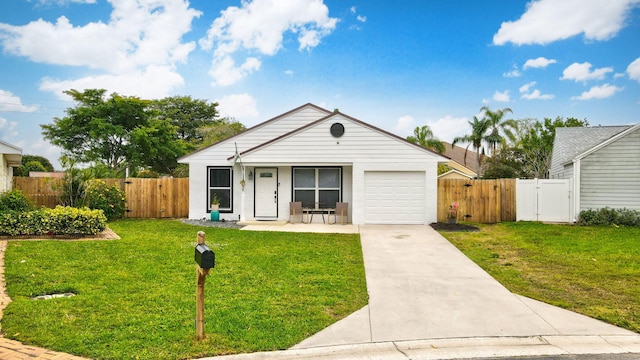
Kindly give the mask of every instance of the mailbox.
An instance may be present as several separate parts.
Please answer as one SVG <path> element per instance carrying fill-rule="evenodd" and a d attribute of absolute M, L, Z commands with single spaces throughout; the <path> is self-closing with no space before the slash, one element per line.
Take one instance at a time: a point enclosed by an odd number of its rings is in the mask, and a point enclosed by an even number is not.
<path fill-rule="evenodd" d="M 195 260 L 198 265 L 202 268 L 207 269 L 215 267 L 215 254 L 207 245 L 203 244 L 198 244 L 195 248 Z"/>

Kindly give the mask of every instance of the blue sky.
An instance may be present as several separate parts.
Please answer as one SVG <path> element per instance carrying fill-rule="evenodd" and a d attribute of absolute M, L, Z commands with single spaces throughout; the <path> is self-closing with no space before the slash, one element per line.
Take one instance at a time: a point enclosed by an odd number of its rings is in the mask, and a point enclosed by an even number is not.
<path fill-rule="evenodd" d="M 61 92 L 70 89 L 101 88 L 124 95 L 152 98 L 181 95 L 218 102 L 221 113 L 251 126 L 308 102 L 340 111 L 403 137 L 409 135 L 416 126 L 429 125 L 441 140 L 449 141 L 470 131 L 467 124 L 483 105 L 493 109 L 511 108 L 513 119 L 571 117 L 588 120 L 591 125 L 616 125 L 640 123 L 640 0 L 538 0 L 482 1 L 460 0 L 421 1 L 269 0 L 238 1 L 224 0 L 3 0 L 0 4 L 0 140 L 22 147 L 24 154 L 43 155 L 56 164 L 61 151 L 42 140 L 40 126 L 65 115 L 64 110 L 74 105 Z"/>

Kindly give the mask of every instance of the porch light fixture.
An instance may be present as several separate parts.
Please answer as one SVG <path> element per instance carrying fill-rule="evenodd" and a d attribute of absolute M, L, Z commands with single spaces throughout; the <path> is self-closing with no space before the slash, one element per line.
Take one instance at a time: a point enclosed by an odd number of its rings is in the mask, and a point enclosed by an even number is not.
<path fill-rule="evenodd" d="M 250 169 L 250 171 L 248 175 L 248 180 L 253 180 L 253 173 Z"/>

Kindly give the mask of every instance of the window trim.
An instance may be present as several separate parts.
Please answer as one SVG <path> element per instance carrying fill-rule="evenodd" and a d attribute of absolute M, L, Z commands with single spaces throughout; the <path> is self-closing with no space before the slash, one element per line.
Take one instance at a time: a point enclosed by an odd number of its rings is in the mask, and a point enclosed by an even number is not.
<path fill-rule="evenodd" d="M 211 189 L 228 189 L 230 193 L 230 197 L 229 202 L 230 208 L 224 208 L 220 207 L 219 212 L 222 213 L 233 213 L 233 192 L 234 188 L 233 184 L 233 167 L 227 166 L 207 166 L 206 185 L 206 192 L 207 202 L 205 205 L 207 213 L 209 213 L 212 211 L 211 206 Z M 229 177 L 230 175 L 229 183 L 229 187 L 211 187 L 210 184 L 211 175 L 211 171 L 216 169 L 223 170 L 229 170 Z"/>
<path fill-rule="evenodd" d="M 341 202 L 343 198 L 343 166 L 296 166 L 292 167 L 291 176 L 291 197 L 292 201 L 296 201 L 295 194 L 296 190 L 314 190 L 315 199 L 314 203 L 318 204 L 321 190 L 338 190 L 339 192 L 338 202 Z M 335 169 L 339 170 L 339 188 L 328 188 L 319 186 L 319 169 Z M 304 187 L 300 188 L 296 188 L 295 183 L 295 175 L 296 169 L 314 169 L 315 177 L 315 188 L 308 188 Z"/>

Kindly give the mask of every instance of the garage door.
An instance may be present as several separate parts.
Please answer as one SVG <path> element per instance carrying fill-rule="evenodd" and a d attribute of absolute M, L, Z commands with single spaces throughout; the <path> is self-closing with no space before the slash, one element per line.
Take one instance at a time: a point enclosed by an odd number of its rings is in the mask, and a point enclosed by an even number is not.
<path fill-rule="evenodd" d="M 425 172 L 365 172 L 365 224 L 424 224 L 425 218 Z"/>

